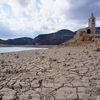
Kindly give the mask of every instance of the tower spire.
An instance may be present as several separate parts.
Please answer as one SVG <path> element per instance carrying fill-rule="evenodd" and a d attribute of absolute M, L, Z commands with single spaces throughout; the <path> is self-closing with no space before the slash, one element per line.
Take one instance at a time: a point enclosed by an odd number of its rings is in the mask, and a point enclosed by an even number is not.
<path fill-rule="evenodd" d="M 92 11 L 91 16 L 93 19 L 94 17 L 94 15 Z"/>

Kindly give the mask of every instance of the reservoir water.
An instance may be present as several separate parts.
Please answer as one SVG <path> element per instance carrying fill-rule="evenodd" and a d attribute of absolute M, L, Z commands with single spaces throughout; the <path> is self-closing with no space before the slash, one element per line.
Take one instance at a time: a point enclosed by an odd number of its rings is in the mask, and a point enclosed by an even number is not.
<path fill-rule="evenodd" d="M 41 48 L 29 47 L 0 47 L 0 53 L 13 52 L 22 51 L 35 50 L 44 49 L 48 49 L 46 48 Z"/>

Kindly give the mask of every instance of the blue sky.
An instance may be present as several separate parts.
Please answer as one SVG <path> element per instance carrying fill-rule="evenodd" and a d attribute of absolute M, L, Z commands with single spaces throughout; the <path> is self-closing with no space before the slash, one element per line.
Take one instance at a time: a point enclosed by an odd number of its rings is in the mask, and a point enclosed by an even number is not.
<path fill-rule="evenodd" d="M 61 29 L 69 29 L 75 31 L 80 28 L 86 27 L 87 25 L 88 17 L 89 17 L 91 12 L 93 12 L 97 19 L 97 26 L 100 26 L 99 24 L 100 22 L 100 15 L 99 11 L 100 7 L 100 0 L 0 0 L 0 38 L 4 38 L 5 39 L 9 38 L 22 37 L 31 37 L 33 38 L 39 34 L 48 33 L 57 31 Z"/>

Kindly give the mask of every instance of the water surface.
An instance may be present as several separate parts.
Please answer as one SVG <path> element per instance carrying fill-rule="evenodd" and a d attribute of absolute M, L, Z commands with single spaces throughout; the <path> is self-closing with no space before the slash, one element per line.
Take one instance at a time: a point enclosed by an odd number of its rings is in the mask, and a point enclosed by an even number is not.
<path fill-rule="evenodd" d="M 31 50 L 35 50 L 44 49 L 48 49 L 46 48 L 41 48 L 29 47 L 0 47 L 0 53 L 13 52 L 22 51 Z"/>

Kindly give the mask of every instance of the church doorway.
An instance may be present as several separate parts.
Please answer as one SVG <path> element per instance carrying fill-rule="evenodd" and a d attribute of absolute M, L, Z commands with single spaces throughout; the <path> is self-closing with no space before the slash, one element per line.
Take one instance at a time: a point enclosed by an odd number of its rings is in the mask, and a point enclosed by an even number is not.
<path fill-rule="evenodd" d="M 90 34 L 91 34 L 91 30 L 89 29 L 87 29 L 87 33 Z"/>

